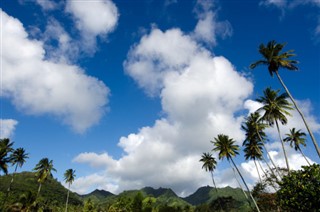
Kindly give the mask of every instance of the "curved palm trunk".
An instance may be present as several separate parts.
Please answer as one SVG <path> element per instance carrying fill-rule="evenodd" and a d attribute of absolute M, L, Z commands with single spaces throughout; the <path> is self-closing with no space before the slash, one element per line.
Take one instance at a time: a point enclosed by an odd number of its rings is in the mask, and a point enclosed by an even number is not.
<path fill-rule="evenodd" d="M 259 171 L 256 163 L 256 161 L 254 158 L 254 163 L 259 177 L 260 182 L 262 185 L 262 179 Z"/>
<path fill-rule="evenodd" d="M 284 155 L 287 168 L 289 173 L 290 173 L 290 169 L 288 160 L 284 145 L 284 142 L 283 142 L 279 127 L 277 120 L 275 120 L 276 125 L 278 132 L 279 136 L 283 151 Z"/>
<path fill-rule="evenodd" d="M 69 194 L 70 188 L 70 184 L 69 182 L 67 196 L 66 205 L 65 212 L 69 211 L 68 210 L 68 204 Z"/>
<path fill-rule="evenodd" d="M 213 175 L 213 173 L 214 172 L 210 171 L 213 183 L 214 186 L 217 193 L 217 197 L 219 198 L 219 196 L 218 190 L 215 183 Z M 222 205 L 221 204 L 220 199 L 219 199 L 219 203 L 221 211 L 223 211 Z"/>
<path fill-rule="evenodd" d="M 280 178 L 282 178 L 283 177 L 278 169 L 278 167 L 277 167 L 272 159 L 272 158 L 269 153 L 265 145 L 264 146 L 264 142 L 261 137 L 259 132 L 257 132 L 259 138 L 262 143 L 263 146 L 266 151 L 267 154 L 269 159 L 270 159 L 270 160 L 272 164 L 276 170 Z M 272 173 L 276 176 L 273 171 L 270 167 L 268 163 L 267 164 L 266 160 L 260 150 L 259 148 L 259 150 L 263 157 L 265 161 Z"/>
<path fill-rule="evenodd" d="M 298 148 L 300 152 L 303 156 L 307 162 L 310 167 L 311 165 L 310 163 L 300 148 L 299 146 Z"/>
<path fill-rule="evenodd" d="M 236 169 L 242 180 L 244 184 L 245 185 L 248 192 L 250 196 L 250 197 L 252 200 L 258 212 L 260 212 L 260 210 L 257 204 L 250 191 L 242 175 L 234 162 L 231 156 L 230 158 L 231 160 Z"/>
<path fill-rule="evenodd" d="M 279 80 L 289 97 L 293 103 L 296 109 L 300 115 L 303 120 L 304 123 L 311 138 L 315 148 L 317 152 L 319 157 L 320 157 L 320 150 L 315 138 L 307 123 L 303 114 L 297 105 L 294 99 L 286 86 L 282 80 L 278 72 L 279 71 L 275 71 L 276 75 L 277 76 Z"/>

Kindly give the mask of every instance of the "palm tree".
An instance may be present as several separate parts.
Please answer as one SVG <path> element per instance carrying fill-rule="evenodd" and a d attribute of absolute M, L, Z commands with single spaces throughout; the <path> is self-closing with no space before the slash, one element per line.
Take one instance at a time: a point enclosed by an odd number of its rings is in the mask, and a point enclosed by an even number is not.
<path fill-rule="evenodd" d="M 67 184 L 68 182 L 68 190 L 66 203 L 66 207 L 65 211 L 67 212 L 68 208 L 68 202 L 69 196 L 70 186 L 73 182 L 75 178 L 76 174 L 75 176 L 75 170 L 71 169 L 68 169 L 64 174 L 64 179 Z"/>
<path fill-rule="evenodd" d="M 7 155 L 13 150 L 12 148 L 13 142 L 11 142 L 9 138 L 2 138 L 4 139 L 0 139 L 0 171 L 4 172 L 5 175 L 9 174 L 8 173 L 8 163 L 10 163 L 10 157 Z"/>
<path fill-rule="evenodd" d="M 318 146 L 317 142 L 312 132 L 309 127 L 301 110 L 300 110 L 293 97 L 284 83 L 279 74 L 279 68 L 282 68 L 294 71 L 299 69 L 294 65 L 298 63 L 296 60 L 289 59 L 290 57 L 295 56 L 294 51 L 290 50 L 286 52 L 281 52 L 284 47 L 285 47 L 286 43 L 280 44 L 275 41 L 270 41 L 267 45 L 261 44 L 259 47 L 259 52 L 264 58 L 255 62 L 250 65 L 250 68 L 253 69 L 259 65 L 264 65 L 268 66 L 268 69 L 271 76 L 275 74 L 291 100 L 293 103 L 296 109 L 302 118 L 307 130 L 309 133 L 311 138 L 319 157 L 320 157 L 320 150 Z"/>
<path fill-rule="evenodd" d="M 214 146 L 213 151 L 215 151 L 219 152 L 219 159 L 222 159 L 226 157 L 230 164 L 230 159 L 233 165 L 236 169 L 244 184 L 258 212 L 260 212 L 259 208 L 250 191 L 243 177 L 238 168 L 234 162 L 232 158 L 238 154 L 239 154 L 238 149 L 239 151 L 239 146 L 235 144 L 234 145 L 235 141 L 231 138 L 230 139 L 227 135 L 221 134 L 219 134 L 217 138 L 214 138 L 215 141 L 213 143 L 215 147 Z"/>
<path fill-rule="evenodd" d="M 268 126 L 273 126 L 275 122 L 284 154 L 286 165 L 289 172 L 290 170 L 289 164 L 285 149 L 283 140 L 282 139 L 278 122 L 279 120 L 283 125 L 287 124 L 287 120 L 286 115 L 290 115 L 291 114 L 287 111 L 292 109 L 291 105 L 287 100 L 287 94 L 285 93 L 280 94 L 282 95 L 278 95 L 279 91 L 278 89 L 277 91 L 270 89 L 272 88 L 268 88 L 264 90 L 264 96 L 261 97 L 256 100 L 264 105 L 256 111 L 260 112 L 264 111 L 264 113 L 261 118 L 261 119 L 265 121 L 270 125 Z"/>
<path fill-rule="evenodd" d="M 305 144 L 306 139 L 305 138 L 306 134 L 303 132 L 300 131 L 302 130 L 295 131 L 295 128 L 291 129 L 290 128 L 290 133 L 285 135 L 288 137 L 284 138 L 284 142 L 290 142 L 290 145 L 292 148 L 293 146 L 296 151 L 300 151 L 300 152 L 303 156 L 309 165 L 309 166 L 311 165 L 302 151 L 300 147 L 300 144 L 304 146 L 306 146 L 306 142 Z"/>
<path fill-rule="evenodd" d="M 26 153 L 24 148 L 16 148 L 18 149 L 14 150 L 10 157 L 10 162 L 11 160 L 12 165 L 16 165 L 14 173 L 13 172 L 12 177 L 8 190 L 8 192 L 10 192 L 12 183 L 13 183 L 14 175 L 16 172 L 19 165 L 20 169 L 26 161 L 27 158 L 29 158 L 28 155 L 28 153 Z"/>
<path fill-rule="evenodd" d="M 38 198 L 41 189 L 42 183 L 46 181 L 49 175 L 50 176 L 52 177 L 52 171 L 56 171 L 55 167 L 54 169 L 53 166 L 53 161 L 48 159 L 49 158 L 44 158 L 39 161 L 39 162 L 33 170 L 37 172 L 36 173 L 37 180 L 39 184 L 37 195 Z"/>
<path fill-rule="evenodd" d="M 200 160 L 203 164 L 202 168 L 206 169 L 205 170 L 205 171 L 209 171 L 211 174 L 212 181 L 218 196 L 218 190 L 215 183 L 213 175 L 213 171 L 215 170 L 217 162 L 215 158 L 213 157 L 211 153 L 203 153 Z M 222 209 L 221 203 L 220 205 L 221 211 Z M 220 201 L 218 202 L 220 203 Z"/>
<path fill-rule="evenodd" d="M 270 160 L 278 174 L 281 178 L 281 175 L 279 171 L 267 149 L 264 143 L 266 139 L 266 135 L 264 131 L 268 126 L 268 125 L 263 123 L 261 120 L 260 114 L 258 112 L 254 112 L 249 115 L 249 116 L 245 118 L 245 122 L 242 124 L 241 128 L 245 131 L 245 135 L 246 135 L 244 143 L 246 142 L 250 142 L 252 140 L 259 140 L 261 145 L 263 146 Z M 257 148 L 257 152 L 261 151 L 261 155 L 264 161 L 267 165 L 271 172 L 276 176 L 275 174 L 269 165 L 265 157 L 264 157 L 262 149 Z"/>
<path fill-rule="evenodd" d="M 258 140 L 252 139 L 248 141 L 245 140 L 243 143 L 245 156 L 246 161 L 250 159 L 253 160 L 259 177 L 260 183 L 262 183 L 262 179 L 257 165 L 256 160 L 261 160 L 262 158 L 262 142 Z"/>

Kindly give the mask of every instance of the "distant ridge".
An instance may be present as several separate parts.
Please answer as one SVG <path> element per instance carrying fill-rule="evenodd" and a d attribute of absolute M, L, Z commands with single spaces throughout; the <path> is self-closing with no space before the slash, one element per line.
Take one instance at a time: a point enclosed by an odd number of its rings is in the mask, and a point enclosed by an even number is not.
<path fill-rule="evenodd" d="M 168 188 L 161 188 L 161 187 L 157 189 L 155 189 L 151 187 L 144 187 L 141 191 L 146 193 L 147 195 L 151 195 L 155 197 L 156 198 L 157 198 L 162 195 L 170 196 L 174 197 L 178 197 L 172 189 Z"/>
<path fill-rule="evenodd" d="M 97 190 L 95 190 L 90 193 L 83 195 L 81 195 L 82 198 L 87 199 L 89 198 L 100 201 L 106 198 L 111 196 L 115 196 L 114 194 L 108 191 L 96 189 Z"/>

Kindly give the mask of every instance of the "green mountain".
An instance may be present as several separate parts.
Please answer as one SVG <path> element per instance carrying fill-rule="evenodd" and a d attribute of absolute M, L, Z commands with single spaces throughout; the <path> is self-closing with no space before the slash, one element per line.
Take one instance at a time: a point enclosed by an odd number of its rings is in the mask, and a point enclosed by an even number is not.
<path fill-rule="evenodd" d="M 125 206 L 129 208 L 143 208 L 144 210 L 155 209 L 155 211 L 181 211 L 196 207 L 203 208 L 203 207 L 216 208 L 221 204 L 236 206 L 236 208 L 244 209 L 250 207 L 241 189 L 228 187 L 222 188 L 218 188 L 218 195 L 214 188 L 208 186 L 200 188 L 194 193 L 187 197 L 183 198 L 179 197 L 171 188 L 159 188 L 145 187 L 139 190 L 128 190 L 116 195 L 104 190 L 97 189 L 90 193 L 85 195 L 79 195 L 71 191 L 69 199 L 70 211 L 80 211 L 84 208 L 95 208 L 99 211 L 104 211 L 112 206 L 115 210 Z M 9 208 L 19 203 L 21 208 L 24 200 L 22 198 L 28 196 L 34 203 L 39 185 L 35 177 L 35 172 L 22 172 L 14 175 L 14 179 L 10 194 L 7 198 L 7 190 L 13 175 L 0 176 L 0 203 L 4 202 Z M 53 211 L 59 211 L 63 210 L 66 199 L 67 189 L 56 179 L 49 177 L 47 181 L 42 184 L 41 191 L 37 200 L 41 208 L 47 208 Z"/>
<path fill-rule="evenodd" d="M 195 193 L 194 193 L 187 197 L 183 198 L 184 200 L 193 205 L 197 205 L 205 203 L 210 203 L 219 197 L 231 197 L 236 200 L 241 202 L 245 202 L 247 201 L 241 189 L 239 188 L 233 188 L 228 186 L 224 188 L 217 188 L 218 192 L 217 194 L 216 190 L 213 187 L 207 186 L 199 188 Z"/>
<path fill-rule="evenodd" d="M 82 199 L 87 200 L 87 199 L 91 199 L 92 201 L 97 202 L 105 201 L 107 198 L 111 198 L 115 196 L 114 194 L 108 191 L 96 189 L 97 190 L 95 190 L 88 194 L 82 195 L 81 194 Z"/>

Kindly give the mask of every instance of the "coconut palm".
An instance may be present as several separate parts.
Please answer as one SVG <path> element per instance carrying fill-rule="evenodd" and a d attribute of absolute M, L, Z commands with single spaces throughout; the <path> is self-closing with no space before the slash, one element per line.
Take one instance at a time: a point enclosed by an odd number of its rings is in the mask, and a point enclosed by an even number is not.
<path fill-rule="evenodd" d="M 212 181 L 214 186 L 217 193 L 218 196 L 218 190 L 215 183 L 213 175 L 213 171 L 215 170 L 217 162 L 215 158 L 213 157 L 211 153 L 203 153 L 200 160 L 203 164 L 202 168 L 206 170 L 204 171 L 209 171 L 211 174 Z M 221 203 L 220 205 L 221 211 L 222 209 Z M 218 202 L 220 203 L 220 201 Z"/>
<path fill-rule="evenodd" d="M 218 138 L 214 138 L 215 141 L 213 142 L 214 146 L 213 151 L 217 151 L 219 156 L 219 159 L 228 158 L 226 159 L 230 162 L 231 161 L 233 165 L 236 169 L 244 184 L 258 212 L 260 212 L 259 208 L 250 191 L 241 173 L 238 168 L 234 162 L 232 158 L 238 154 L 239 154 L 238 149 L 239 151 L 239 146 L 235 144 L 234 145 L 235 141 L 231 138 L 230 139 L 227 135 L 221 134 L 220 134 L 216 137 Z"/>
<path fill-rule="evenodd" d="M 244 151 L 245 155 L 244 155 L 246 160 L 253 160 L 259 177 L 260 183 L 262 183 L 262 179 L 257 165 L 256 160 L 261 160 L 262 158 L 262 142 L 256 139 L 252 139 L 248 141 L 244 141 L 243 146 L 245 147 L 243 151 Z"/>
<path fill-rule="evenodd" d="M 8 188 L 8 192 L 10 192 L 12 183 L 13 183 L 14 178 L 14 174 L 16 173 L 18 167 L 20 167 L 21 168 L 26 161 L 27 158 L 29 158 L 28 153 L 26 153 L 24 148 L 16 148 L 18 149 L 14 150 L 10 157 L 10 160 L 13 166 L 15 165 L 15 169 L 13 174 L 12 175 L 11 181 L 9 186 Z"/>
<path fill-rule="evenodd" d="M 279 91 L 278 89 L 277 91 L 270 89 L 272 88 L 268 88 L 264 90 L 264 96 L 261 97 L 256 100 L 264 105 L 256 111 L 261 112 L 263 111 L 264 113 L 261 118 L 262 120 L 266 121 L 269 125 L 270 126 L 274 126 L 274 122 L 276 125 L 283 151 L 287 168 L 289 172 L 290 170 L 289 164 L 288 160 L 281 134 L 278 122 L 279 120 L 283 125 L 287 124 L 287 120 L 286 115 L 290 116 L 291 114 L 287 111 L 292 110 L 291 104 L 287 101 L 287 94 L 285 93 L 280 94 L 282 95 L 278 95 Z"/>
<path fill-rule="evenodd" d="M 305 144 L 306 139 L 305 138 L 306 134 L 300 130 L 296 131 L 295 128 L 291 128 L 293 129 L 290 129 L 290 133 L 285 135 L 288 137 L 284 138 L 284 142 L 290 142 L 290 146 L 293 147 L 294 147 L 295 150 L 300 152 L 303 156 L 309 165 L 311 165 L 302 151 L 300 147 L 300 145 L 306 146 L 306 142 Z"/>
<path fill-rule="evenodd" d="M 249 115 L 249 116 L 245 118 L 245 122 L 241 126 L 244 131 L 246 136 L 244 142 L 249 142 L 252 140 L 256 140 L 260 141 L 259 144 L 261 144 L 264 148 L 270 160 L 278 174 L 281 177 L 280 173 L 272 158 L 267 150 L 266 145 L 265 147 L 264 143 L 266 139 L 266 135 L 264 131 L 268 126 L 268 125 L 262 122 L 261 119 L 260 115 L 258 112 L 254 112 Z M 267 165 L 271 172 L 276 176 L 263 154 L 263 150 L 258 148 L 257 151 L 261 151 L 261 155 L 264 161 Z"/>
<path fill-rule="evenodd" d="M 2 138 L 4 139 L 0 139 L 0 171 L 2 171 L 6 176 L 8 173 L 8 163 L 10 163 L 10 156 L 9 158 L 8 154 L 13 151 L 12 150 L 13 142 L 11 142 L 9 138 Z"/>
<path fill-rule="evenodd" d="M 66 206 L 65 211 L 67 212 L 68 210 L 68 202 L 69 196 L 70 186 L 73 182 L 75 178 L 76 174 L 75 176 L 75 170 L 71 169 L 68 169 L 64 174 L 64 179 L 67 184 L 68 182 L 68 191 L 67 195 Z"/>
<path fill-rule="evenodd" d="M 41 189 L 42 183 L 44 183 L 50 175 L 52 178 L 52 171 L 56 171 L 55 167 L 54 169 L 53 166 L 53 161 L 48 159 L 49 158 L 44 158 L 39 161 L 39 162 L 33 170 L 37 172 L 36 173 L 37 180 L 39 184 L 37 195 L 38 198 Z"/>
<path fill-rule="evenodd" d="M 286 52 L 281 52 L 284 47 L 285 47 L 286 43 L 280 44 L 275 41 L 270 41 L 267 45 L 261 44 L 259 47 L 259 52 L 264 58 L 255 62 L 250 65 L 250 68 L 253 69 L 260 65 L 264 65 L 268 66 L 268 69 L 271 76 L 275 74 L 291 100 L 302 119 L 311 138 L 319 157 L 320 157 L 320 150 L 316 140 L 306 121 L 304 116 L 302 112 L 299 108 L 293 97 L 284 83 L 282 79 L 279 74 L 279 68 L 282 68 L 294 71 L 298 69 L 295 64 L 299 63 L 295 60 L 288 59 L 293 56 L 295 56 L 294 51 L 290 50 Z"/>

